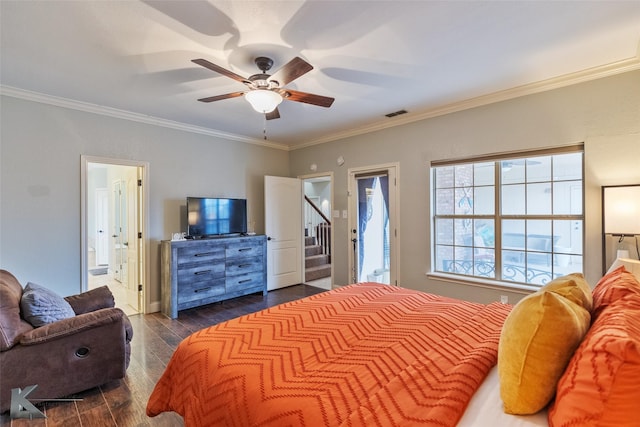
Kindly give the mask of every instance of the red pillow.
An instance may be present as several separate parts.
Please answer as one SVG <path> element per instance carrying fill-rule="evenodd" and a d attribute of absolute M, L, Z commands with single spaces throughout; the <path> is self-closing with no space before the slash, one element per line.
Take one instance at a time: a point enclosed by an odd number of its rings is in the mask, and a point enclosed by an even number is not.
<path fill-rule="evenodd" d="M 640 297 L 640 285 L 634 275 L 626 270 L 624 266 L 621 266 L 602 277 L 593 290 L 593 304 L 592 317 L 596 318 L 605 307 L 618 300 L 632 294 Z"/>
<path fill-rule="evenodd" d="M 548 413 L 549 426 L 625 426 L 638 425 L 638 408 L 640 404 L 640 388 L 638 384 L 640 377 L 640 294 L 633 292 L 625 294 L 616 299 L 608 298 L 623 293 L 621 287 L 608 287 L 599 297 L 603 304 L 599 309 L 599 315 L 592 324 L 591 328 L 576 351 L 558 384 L 555 402 Z M 640 287 L 634 277 L 635 282 L 628 285 Z"/>

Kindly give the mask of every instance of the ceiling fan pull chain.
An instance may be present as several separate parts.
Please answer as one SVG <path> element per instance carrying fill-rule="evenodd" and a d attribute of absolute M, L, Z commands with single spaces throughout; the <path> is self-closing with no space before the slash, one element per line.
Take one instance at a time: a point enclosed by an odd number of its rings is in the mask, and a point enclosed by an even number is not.
<path fill-rule="evenodd" d="M 267 120 L 267 116 L 265 112 L 264 117 L 263 126 L 263 130 L 264 140 L 267 140 L 266 128 Z"/>

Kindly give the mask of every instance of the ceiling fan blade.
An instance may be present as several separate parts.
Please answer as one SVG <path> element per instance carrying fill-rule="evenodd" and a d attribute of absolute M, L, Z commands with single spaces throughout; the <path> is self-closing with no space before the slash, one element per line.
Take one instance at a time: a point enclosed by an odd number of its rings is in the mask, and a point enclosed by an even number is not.
<path fill-rule="evenodd" d="M 235 73 L 217 65 L 210 62 L 204 59 L 193 59 L 192 62 L 202 66 L 218 73 L 224 75 L 242 83 L 246 84 L 248 83 L 247 79 Z"/>
<path fill-rule="evenodd" d="M 301 58 L 299 57 L 295 57 L 276 72 L 268 80 L 275 80 L 279 83 L 280 87 L 282 87 L 313 69 L 313 66 Z"/>
<path fill-rule="evenodd" d="M 286 91 L 288 95 L 285 99 L 287 100 L 306 103 L 319 106 L 326 107 L 330 107 L 334 101 L 334 98 L 303 92 L 292 90 L 287 89 Z"/>
<path fill-rule="evenodd" d="M 272 111 L 273 112 L 266 113 L 266 118 L 267 120 L 271 120 L 280 118 L 280 116 L 278 108 L 277 108 Z"/>
<path fill-rule="evenodd" d="M 211 102 L 226 99 L 238 97 L 244 95 L 245 92 L 235 92 L 231 93 L 226 94 L 209 97 L 198 99 L 198 101 L 205 102 Z"/>

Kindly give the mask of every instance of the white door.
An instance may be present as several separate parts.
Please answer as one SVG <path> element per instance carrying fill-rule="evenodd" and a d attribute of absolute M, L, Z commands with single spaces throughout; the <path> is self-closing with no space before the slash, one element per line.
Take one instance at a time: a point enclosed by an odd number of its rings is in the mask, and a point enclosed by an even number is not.
<path fill-rule="evenodd" d="M 139 256 L 141 240 L 137 235 L 140 229 L 138 212 L 139 206 L 138 200 L 141 192 L 138 183 L 139 168 L 133 168 L 128 174 L 127 185 L 127 219 L 128 229 L 127 244 L 127 270 L 128 278 L 126 282 L 127 294 L 127 303 L 136 311 L 140 311 L 139 308 L 140 303 L 139 298 L 139 284 L 142 283 L 139 276 Z"/>
<path fill-rule="evenodd" d="M 302 283 L 302 249 L 303 245 L 302 238 L 303 219 L 302 214 L 302 181 L 295 178 L 265 176 L 265 230 L 267 237 L 267 289 L 271 290 Z"/>
<path fill-rule="evenodd" d="M 95 243 L 96 266 L 107 265 L 109 264 L 109 226 L 108 222 L 109 214 L 108 189 L 105 188 L 95 189 L 96 211 L 96 230 Z"/>

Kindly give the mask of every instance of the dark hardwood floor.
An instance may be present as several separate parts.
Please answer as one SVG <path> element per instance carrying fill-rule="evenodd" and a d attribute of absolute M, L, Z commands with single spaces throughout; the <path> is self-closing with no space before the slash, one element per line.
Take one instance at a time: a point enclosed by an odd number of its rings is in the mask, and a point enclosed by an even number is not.
<path fill-rule="evenodd" d="M 44 419 L 29 420 L 23 419 L 11 420 L 8 413 L 2 414 L 0 420 L 0 427 L 83 426 L 183 426 L 182 418 L 174 413 L 165 413 L 153 418 L 147 417 L 145 413 L 146 404 L 155 384 L 163 372 L 174 350 L 181 340 L 196 331 L 223 321 L 317 293 L 325 290 L 306 285 L 297 285 L 272 291 L 265 297 L 260 294 L 255 294 L 180 312 L 177 319 L 170 319 L 159 313 L 130 316 L 134 331 L 130 366 L 124 379 L 111 382 L 70 397 L 82 399 L 74 402 L 46 402 L 35 405 L 48 417 Z"/>

